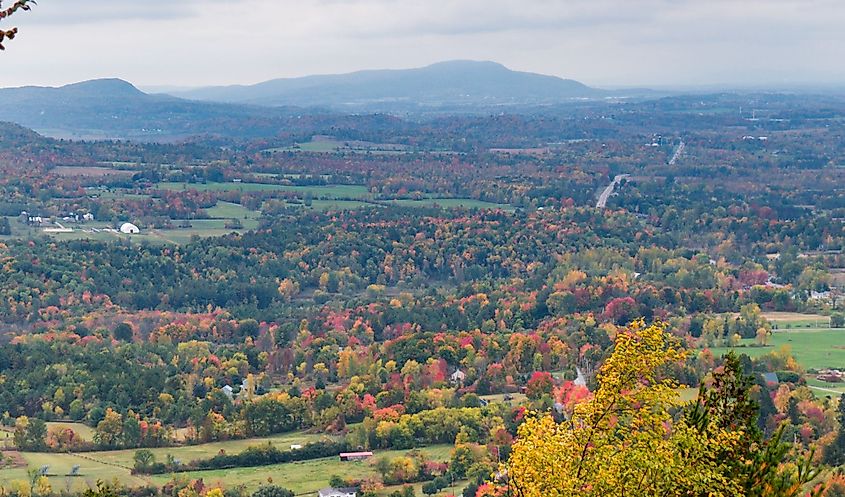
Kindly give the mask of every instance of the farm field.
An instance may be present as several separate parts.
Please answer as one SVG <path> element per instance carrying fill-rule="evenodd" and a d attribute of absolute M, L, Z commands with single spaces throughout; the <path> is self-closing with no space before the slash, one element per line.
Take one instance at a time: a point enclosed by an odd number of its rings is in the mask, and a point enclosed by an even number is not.
<path fill-rule="evenodd" d="M 394 458 L 406 454 L 408 450 L 392 450 L 390 451 L 376 451 L 374 458 L 368 461 L 342 462 L 336 457 L 253 468 L 240 468 L 184 473 L 186 477 L 193 479 L 202 478 L 206 484 L 228 486 L 244 485 L 249 490 L 254 490 L 263 483 L 272 481 L 292 490 L 297 494 L 306 493 L 315 493 L 321 488 L 327 486 L 331 476 L 338 475 L 344 478 L 360 478 L 376 475 L 375 462 L 382 457 Z M 418 449 L 428 457 L 440 461 L 449 461 L 453 445 L 438 445 Z M 159 475 L 151 478 L 154 484 L 163 485 L 172 478 L 168 475 Z"/>
<path fill-rule="evenodd" d="M 505 400 L 505 394 L 500 394 L 488 395 L 480 396 L 480 398 L 492 403 L 502 403 L 509 404 L 518 405 L 524 402 L 527 398 L 525 394 L 519 393 L 510 394 L 512 398 L 511 400 Z"/>
<path fill-rule="evenodd" d="M 815 390 L 817 395 L 821 396 L 830 395 L 839 395 L 845 392 L 845 383 L 830 383 L 819 380 L 812 376 L 808 376 L 805 377 L 807 384 L 811 389 Z"/>
<path fill-rule="evenodd" d="M 299 186 L 280 185 L 255 183 L 179 183 L 167 182 L 156 185 L 157 189 L 176 191 L 192 189 L 199 191 L 227 191 L 244 192 L 267 191 L 283 191 L 303 194 L 310 194 L 315 198 L 338 199 L 360 199 L 369 198 L 370 194 L 365 186 L 357 185 L 333 185 Z"/>
<path fill-rule="evenodd" d="M 116 169 L 110 167 L 88 166 L 58 166 L 53 169 L 53 172 L 61 176 L 68 177 L 85 177 L 94 178 L 110 176 L 132 176 L 137 171 Z"/>
<path fill-rule="evenodd" d="M 72 429 L 76 434 L 79 437 L 86 441 L 93 441 L 95 430 L 87 425 L 82 423 L 68 422 L 46 422 L 49 431 L 67 428 Z"/>
<path fill-rule="evenodd" d="M 786 328 L 827 328 L 830 324 L 830 317 L 817 314 L 806 314 L 787 312 L 765 312 L 761 315 L 779 329 Z"/>
<path fill-rule="evenodd" d="M 236 191 L 245 192 L 268 191 L 282 190 L 284 187 L 280 185 L 257 183 L 214 183 L 216 182 L 202 183 L 172 182 L 165 182 L 154 185 L 154 189 L 177 191 L 187 190 L 206 191 Z"/>
<path fill-rule="evenodd" d="M 119 189 L 109 190 L 100 189 L 98 188 L 89 187 L 84 190 L 90 196 L 95 196 L 102 199 L 140 199 L 149 198 L 151 195 L 144 194 L 128 193 L 127 191 Z"/>
<path fill-rule="evenodd" d="M 216 206 L 206 210 L 206 212 L 211 218 L 222 219 L 230 219 L 235 218 L 243 220 L 246 219 L 256 219 L 260 216 L 260 212 L 250 210 L 239 204 L 219 201 Z"/>
<path fill-rule="evenodd" d="M 406 450 L 391 451 L 377 451 L 373 460 L 361 462 L 342 462 L 336 457 L 267 466 L 181 473 L 177 476 L 193 479 L 202 478 L 207 485 L 229 487 L 244 485 L 251 490 L 270 480 L 300 493 L 314 492 L 327 485 L 332 475 L 357 478 L 376 474 L 375 461 L 382 457 L 396 457 L 406 454 Z M 54 489 L 64 488 L 69 482 L 72 490 L 82 490 L 96 484 L 97 480 L 110 481 L 115 479 L 126 486 L 138 486 L 150 484 L 161 486 L 173 478 L 172 474 L 145 476 L 133 476 L 130 472 L 134 450 L 86 453 L 81 455 L 62 454 L 22 453 L 30 468 L 49 467 L 50 481 Z M 158 460 L 163 460 L 168 453 L 183 461 L 215 455 L 222 449 L 232 453 L 238 452 L 249 446 L 269 441 L 283 449 L 288 449 L 290 444 L 312 442 L 320 436 L 297 433 L 264 439 L 255 439 L 207 444 L 198 446 L 161 449 L 152 449 Z M 452 445 L 439 445 L 419 449 L 429 457 L 439 461 L 448 461 L 452 449 Z M 0 469 L 0 486 L 8 486 L 13 480 L 26 480 L 26 468 Z M 76 465 L 80 466 L 80 477 L 71 479 L 64 477 Z"/>
<path fill-rule="evenodd" d="M 764 347 L 753 346 L 756 340 L 751 339 L 743 340 L 741 346 L 733 348 L 736 352 L 745 354 L 752 358 L 761 356 L 787 346 L 800 365 L 807 370 L 816 370 L 830 368 L 845 369 L 845 329 L 797 329 L 786 331 L 775 331 L 770 338 L 768 346 Z M 717 347 L 711 349 L 714 355 L 721 355 L 732 349 L 729 347 Z"/>
<path fill-rule="evenodd" d="M 60 476 L 51 477 L 51 482 L 55 488 L 63 488 L 66 474 L 76 465 L 80 465 L 81 478 L 75 479 L 74 488 L 83 489 L 91 482 L 96 483 L 97 479 L 111 479 L 116 478 L 128 485 L 142 485 L 148 481 L 143 478 L 132 476 L 128 470 L 133 464 L 134 450 L 86 452 L 80 455 L 64 454 L 22 453 L 30 468 L 37 469 L 45 465 L 49 466 L 49 473 Z M 320 440 L 324 436 L 298 432 L 276 436 L 220 442 L 198 445 L 151 449 L 158 461 L 164 461 L 168 453 L 185 462 L 200 458 L 212 457 L 222 450 L 231 453 L 237 453 L 252 445 L 271 444 L 282 450 L 288 450 L 291 444 L 305 444 Z M 25 468 L 0 469 L 0 486 L 7 485 L 11 480 L 26 479 L 26 467 Z M 72 423 L 50 423 L 50 425 L 62 425 L 71 426 L 75 431 L 78 427 L 85 438 L 83 429 Z"/>
<path fill-rule="evenodd" d="M 348 210 L 372 207 L 375 205 L 367 202 L 352 200 L 313 200 L 311 208 L 318 211 L 337 210 Z"/>

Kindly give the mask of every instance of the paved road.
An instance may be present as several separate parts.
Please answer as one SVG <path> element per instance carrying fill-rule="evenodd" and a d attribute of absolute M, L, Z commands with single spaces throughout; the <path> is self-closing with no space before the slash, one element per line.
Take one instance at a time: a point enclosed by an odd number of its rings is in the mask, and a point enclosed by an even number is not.
<path fill-rule="evenodd" d="M 686 145 L 682 140 L 674 152 L 673 156 L 667 165 L 675 165 L 682 155 L 684 153 Z"/>
<path fill-rule="evenodd" d="M 614 191 L 617 186 L 621 183 L 621 181 L 629 177 L 629 174 L 622 174 L 616 176 L 611 184 L 603 191 L 599 197 L 596 207 L 600 209 L 605 208 L 610 196 Z"/>

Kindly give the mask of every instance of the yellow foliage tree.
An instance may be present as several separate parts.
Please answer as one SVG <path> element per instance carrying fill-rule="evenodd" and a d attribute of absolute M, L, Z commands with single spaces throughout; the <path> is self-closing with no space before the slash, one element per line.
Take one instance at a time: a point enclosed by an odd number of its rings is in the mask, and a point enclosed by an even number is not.
<path fill-rule="evenodd" d="M 646 326 L 641 322 L 637 322 L 617 335 L 614 351 L 599 372 L 598 378 L 600 385 L 593 398 L 576 406 L 571 419 L 559 424 L 550 416 L 529 417 L 521 427 L 506 469 L 512 493 L 518 497 L 665 496 L 707 495 L 714 497 L 740 495 L 736 485 L 722 476 L 719 461 L 714 461 L 707 450 L 713 442 L 730 447 L 742 433 L 721 431 L 710 442 L 696 430 L 681 423 L 672 426 L 671 409 L 680 405 L 675 382 L 660 377 L 660 372 L 667 366 L 683 359 L 684 354 L 661 325 Z"/>
<path fill-rule="evenodd" d="M 805 485 L 817 475 L 806 459 L 790 461 L 788 445 L 781 442 L 780 432 L 770 441 L 763 441 L 756 426 L 756 407 L 748 397 L 749 379 L 743 375 L 737 358 L 729 354 L 722 369 L 713 373 L 716 380 L 710 390 L 701 389 L 699 401 L 687 407 L 687 416 L 672 416 L 681 405 L 674 382 L 663 377 L 667 367 L 684 359 L 685 354 L 662 324 L 647 326 L 640 320 L 616 335 L 614 351 L 598 373 L 599 387 L 593 398 L 577 405 L 570 420 L 558 424 L 550 415 L 529 417 L 521 427 L 508 464 L 504 467 L 512 495 L 519 497 L 644 497 L 648 496 L 681 497 L 796 497 L 803 494 Z"/>

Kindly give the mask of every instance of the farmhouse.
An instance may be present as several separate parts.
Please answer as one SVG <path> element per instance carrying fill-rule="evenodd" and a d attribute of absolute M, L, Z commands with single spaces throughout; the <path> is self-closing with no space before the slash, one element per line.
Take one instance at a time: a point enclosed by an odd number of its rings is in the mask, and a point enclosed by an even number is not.
<path fill-rule="evenodd" d="M 456 370 L 451 376 L 451 382 L 454 384 L 459 385 L 463 385 L 464 382 L 466 378 L 466 374 L 460 370 Z"/>
<path fill-rule="evenodd" d="M 832 383 L 841 383 L 845 378 L 845 372 L 838 370 L 832 369 L 820 370 L 816 378 L 821 381 Z"/>
<path fill-rule="evenodd" d="M 339 456 L 341 461 L 361 461 L 366 460 L 373 457 L 373 452 L 352 452 L 348 453 L 341 453 Z"/>
<path fill-rule="evenodd" d="M 323 489 L 319 490 L 319 497 L 357 497 L 357 491 L 355 487 L 349 488 L 334 488 L 330 487 Z"/>

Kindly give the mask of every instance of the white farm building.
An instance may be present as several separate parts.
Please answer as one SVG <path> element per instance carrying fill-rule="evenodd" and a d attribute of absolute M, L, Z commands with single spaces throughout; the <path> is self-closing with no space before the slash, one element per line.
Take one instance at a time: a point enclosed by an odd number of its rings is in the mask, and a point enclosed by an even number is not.
<path fill-rule="evenodd" d="M 124 234 L 138 234 L 140 233 L 140 229 L 135 225 L 131 223 L 123 223 L 120 228 L 120 232 Z"/>

